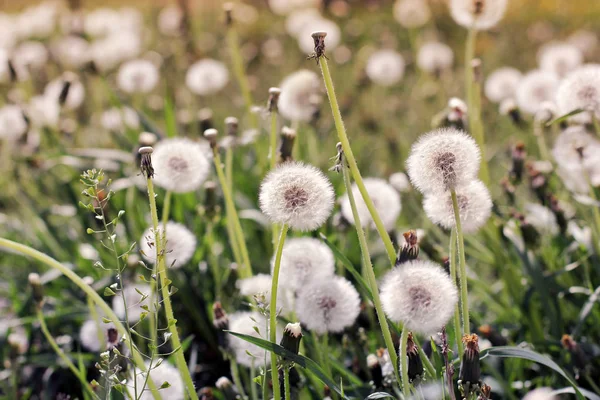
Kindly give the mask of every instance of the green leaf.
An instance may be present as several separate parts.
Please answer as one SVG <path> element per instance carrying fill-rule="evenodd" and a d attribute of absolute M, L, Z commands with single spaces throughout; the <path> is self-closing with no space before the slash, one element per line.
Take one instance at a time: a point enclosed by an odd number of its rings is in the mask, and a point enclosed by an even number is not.
<path fill-rule="evenodd" d="M 578 399 L 583 400 L 585 399 L 574 380 L 557 364 L 553 360 L 546 356 L 538 353 L 531 350 L 517 347 L 505 346 L 493 347 L 482 351 L 480 355 L 481 359 L 482 359 L 488 356 L 492 356 L 508 358 L 517 358 L 532 361 L 550 368 L 566 379 L 572 386 Z"/>
<path fill-rule="evenodd" d="M 110 287 L 106 287 L 104 290 L 104 296 L 113 296 L 117 294 L 110 288 Z"/>
<path fill-rule="evenodd" d="M 575 329 L 572 336 L 577 336 L 583 326 L 584 321 L 585 321 L 591 312 L 596 302 L 600 301 L 600 285 L 589 297 L 587 301 L 582 308 L 579 314 L 578 321 Z"/>
<path fill-rule="evenodd" d="M 308 370 L 314 374 L 319 380 L 330 388 L 336 391 L 344 399 L 349 400 L 343 393 L 342 389 L 333 381 L 329 378 L 321 367 L 312 360 L 304 356 L 290 352 L 281 346 L 263 339 L 230 331 L 227 332 L 248 342 L 256 345 L 268 351 L 270 351 L 280 356 L 282 356 L 294 362 L 299 366 Z"/>
<path fill-rule="evenodd" d="M 600 400 L 600 396 L 599 396 L 592 392 L 583 388 L 579 388 L 579 391 L 587 398 L 593 400 Z M 576 394 L 575 389 L 571 387 L 566 387 L 568 388 L 564 388 L 553 391 L 552 394 L 553 395 L 566 394 L 564 393 Z"/>
<path fill-rule="evenodd" d="M 385 392 L 375 392 L 366 397 L 366 399 L 371 400 L 376 399 L 391 398 L 395 398 L 395 396 Z"/>
<path fill-rule="evenodd" d="M 163 389 L 168 388 L 171 386 L 169 382 L 165 381 L 160 387 L 159 389 Z"/>
<path fill-rule="evenodd" d="M 574 110 L 573 110 L 568 113 L 561 116 L 547 123 L 546 122 L 546 126 L 550 126 L 554 124 L 562 122 L 566 120 L 570 117 L 581 113 L 587 110 L 579 108 Z"/>

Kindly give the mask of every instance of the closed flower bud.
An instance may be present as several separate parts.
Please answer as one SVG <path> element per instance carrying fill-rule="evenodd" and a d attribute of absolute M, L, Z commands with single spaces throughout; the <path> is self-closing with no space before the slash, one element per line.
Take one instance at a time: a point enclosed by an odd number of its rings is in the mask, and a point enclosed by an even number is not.
<path fill-rule="evenodd" d="M 281 340 L 280 345 L 287 350 L 295 354 L 298 354 L 301 340 L 303 335 L 302 335 L 300 323 L 288 323 L 283 331 L 283 335 Z"/>
<path fill-rule="evenodd" d="M 33 299 L 38 307 L 42 307 L 44 300 L 44 295 L 43 286 L 39 274 L 35 273 L 30 273 L 28 277 L 28 281 L 32 289 L 32 295 Z"/>
<path fill-rule="evenodd" d="M 404 243 L 397 257 L 396 262 L 396 266 L 408 261 L 414 260 L 418 257 L 419 253 L 419 247 L 417 233 L 414 229 L 403 233 Z"/>
<path fill-rule="evenodd" d="M 462 340 L 465 346 L 464 354 L 462 359 L 459 377 L 459 384 L 465 398 L 469 398 L 470 394 L 477 390 L 480 386 L 481 382 L 481 373 L 479 351 L 478 337 L 475 333 L 470 335 L 466 334 Z"/>
<path fill-rule="evenodd" d="M 222 392 L 223 395 L 226 400 L 235 400 L 239 395 L 237 389 L 230 379 L 226 377 L 221 377 L 216 381 L 215 385 L 217 389 Z"/>
<path fill-rule="evenodd" d="M 292 154 L 294 142 L 296 137 L 296 130 L 286 126 L 284 126 L 281 131 L 280 137 L 281 141 L 279 151 L 279 157 L 282 162 L 288 162 L 293 160 Z"/>
<path fill-rule="evenodd" d="M 407 346 L 408 368 L 408 373 L 409 381 L 412 382 L 416 380 L 418 381 L 423 375 L 424 369 L 422 361 L 419 355 L 418 348 L 416 344 L 413 339 L 413 335 L 410 331 L 408 334 Z"/>

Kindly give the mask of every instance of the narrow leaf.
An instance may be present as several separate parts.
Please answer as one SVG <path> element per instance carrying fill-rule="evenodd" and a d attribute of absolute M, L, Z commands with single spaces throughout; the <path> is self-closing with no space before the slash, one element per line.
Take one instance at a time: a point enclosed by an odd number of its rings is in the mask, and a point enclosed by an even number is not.
<path fill-rule="evenodd" d="M 558 117 L 556 119 L 549 121 L 551 122 L 546 123 L 546 126 L 550 126 L 554 124 L 562 122 L 566 120 L 570 117 L 581 113 L 587 110 L 579 108 L 574 110 L 573 110 L 568 113 Z"/>

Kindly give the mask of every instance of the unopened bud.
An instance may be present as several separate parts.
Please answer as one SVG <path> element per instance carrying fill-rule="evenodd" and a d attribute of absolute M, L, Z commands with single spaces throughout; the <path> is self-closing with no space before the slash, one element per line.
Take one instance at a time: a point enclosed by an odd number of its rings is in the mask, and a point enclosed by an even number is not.
<path fill-rule="evenodd" d="M 417 258 L 419 254 L 419 250 L 418 239 L 417 234 L 415 230 L 410 230 L 402 234 L 405 241 L 397 257 L 396 262 L 396 266 L 408 261 L 413 260 Z"/>
<path fill-rule="evenodd" d="M 215 149 L 217 146 L 217 140 L 218 132 L 215 128 L 211 128 L 204 131 L 204 136 L 209 142 L 212 149 Z"/>
<path fill-rule="evenodd" d="M 143 174 L 147 179 L 153 178 L 154 174 L 154 170 L 152 164 L 151 155 L 153 152 L 153 148 L 150 146 L 144 146 L 139 149 L 138 152 L 141 156 L 140 167 Z"/>
<path fill-rule="evenodd" d="M 36 273 L 30 273 L 28 277 L 28 282 L 32 289 L 32 296 L 37 306 L 40 307 L 43 305 L 44 299 L 44 295 L 43 286 L 41 280 L 40 275 Z"/>
<path fill-rule="evenodd" d="M 296 131 L 290 127 L 284 126 L 281 131 L 281 142 L 279 151 L 279 155 L 282 162 L 292 161 L 293 157 L 292 154 L 293 149 L 294 141 L 296 137 Z"/>
<path fill-rule="evenodd" d="M 267 108 L 269 112 L 277 112 L 278 108 L 278 102 L 281 91 L 279 88 L 275 87 L 271 87 L 269 90 L 269 98 L 267 104 Z"/>
<path fill-rule="evenodd" d="M 467 335 L 469 334 L 463 336 L 462 340 L 465 345 L 464 355 L 461 363 L 461 367 L 459 377 L 459 386 L 461 389 L 465 398 L 469 398 L 471 394 L 479 388 L 481 384 L 480 380 L 481 376 L 480 360 L 479 353 L 478 336 L 475 334 Z"/>
<path fill-rule="evenodd" d="M 423 375 L 424 369 L 423 364 L 418 352 L 418 348 L 413 338 L 413 334 L 410 332 L 408 333 L 407 348 L 406 350 L 408 359 L 408 373 L 409 381 L 412 382 L 416 380 L 420 380 Z"/>
<path fill-rule="evenodd" d="M 217 330 L 217 342 L 219 347 L 223 348 L 227 348 L 228 341 L 227 340 L 227 334 L 223 331 L 229 329 L 229 320 L 227 315 L 220 302 L 216 301 L 213 305 L 213 325 Z"/>
<path fill-rule="evenodd" d="M 289 351 L 297 355 L 299 351 L 300 342 L 303 335 L 302 335 L 300 323 L 288 323 L 284 330 L 280 345 Z M 283 358 L 285 359 L 285 355 Z"/>

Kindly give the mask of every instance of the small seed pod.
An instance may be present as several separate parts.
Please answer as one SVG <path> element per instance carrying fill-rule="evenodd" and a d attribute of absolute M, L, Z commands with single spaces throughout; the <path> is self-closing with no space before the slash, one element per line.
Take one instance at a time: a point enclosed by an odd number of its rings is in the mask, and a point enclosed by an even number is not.
<path fill-rule="evenodd" d="M 397 266 L 407 261 L 414 260 L 418 257 L 419 253 L 419 247 L 417 233 L 415 230 L 410 230 L 403 233 L 403 236 L 405 241 L 400 251 L 397 256 L 396 263 L 395 265 Z"/>
<path fill-rule="evenodd" d="M 320 57 L 324 56 L 325 50 L 325 37 L 327 36 L 327 32 L 322 31 L 312 32 L 311 37 L 313 38 L 314 42 L 314 54 L 310 56 L 310 58 L 314 58 L 318 60 Z"/>
<path fill-rule="evenodd" d="M 284 126 L 281 131 L 280 138 L 281 136 L 281 142 L 279 151 L 279 155 L 281 162 L 286 162 L 294 160 L 292 154 L 293 149 L 294 141 L 296 137 L 296 132 L 294 129 Z"/>
<path fill-rule="evenodd" d="M 424 369 L 423 364 L 418 352 L 418 347 L 414 341 L 412 332 L 409 332 L 408 335 L 407 347 L 408 367 L 408 375 L 410 383 L 420 380 L 423 375 Z"/>
<path fill-rule="evenodd" d="M 301 340 L 303 335 L 302 335 L 300 323 L 288 323 L 284 329 L 283 336 L 281 340 L 280 345 L 289 351 L 295 354 L 298 354 Z M 285 355 L 282 359 L 286 360 Z"/>
<path fill-rule="evenodd" d="M 44 295 L 43 286 L 41 280 L 40 275 L 36 273 L 30 273 L 28 277 L 28 282 L 31 287 L 33 300 L 35 301 L 37 307 L 42 307 L 44 300 Z"/>
<path fill-rule="evenodd" d="M 269 90 L 269 98 L 267 104 L 267 108 L 269 112 L 277 112 L 278 110 L 278 102 L 281 91 L 279 88 L 275 87 L 271 87 Z"/>
<path fill-rule="evenodd" d="M 217 140 L 218 132 L 215 128 L 211 128 L 204 131 L 204 136 L 209 142 L 212 149 L 214 149 L 218 147 Z"/>
<path fill-rule="evenodd" d="M 475 334 L 468 335 L 467 333 L 462 340 L 465 345 L 464 355 L 462 360 L 458 384 L 465 398 L 470 398 L 470 395 L 480 388 L 481 384 L 481 372 L 479 354 L 478 336 Z"/>

